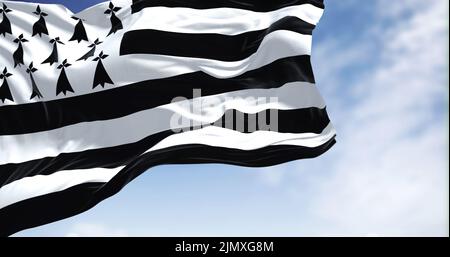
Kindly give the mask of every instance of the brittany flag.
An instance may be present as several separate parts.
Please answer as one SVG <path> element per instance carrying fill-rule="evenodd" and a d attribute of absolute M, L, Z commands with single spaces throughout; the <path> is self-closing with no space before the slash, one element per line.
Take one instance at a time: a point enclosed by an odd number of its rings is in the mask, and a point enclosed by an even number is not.
<path fill-rule="evenodd" d="M 218 163 L 257 167 L 270 166 L 298 159 L 318 157 L 335 143 L 335 132 L 326 112 L 326 106 L 316 87 L 310 61 L 312 33 L 323 13 L 323 0 L 117 0 L 99 4 L 75 14 L 62 5 L 0 1 L 0 235 L 6 236 L 22 230 L 66 218 L 90 209 L 103 200 L 115 194 L 135 178 L 155 165 L 168 164 Z"/>

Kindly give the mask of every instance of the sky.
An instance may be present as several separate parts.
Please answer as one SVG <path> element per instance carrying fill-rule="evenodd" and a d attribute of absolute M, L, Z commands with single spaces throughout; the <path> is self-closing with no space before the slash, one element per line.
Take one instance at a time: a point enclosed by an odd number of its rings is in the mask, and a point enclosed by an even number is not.
<path fill-rule="evenodd" d="M 366 0 L 362 5 L 360 0 L 326 0 L 325 14 L 314 33 L 312 60 L 318 86 L 327 104 L 327 109 L 338 134 L 338 143 L 329 151 L 316 159 L 295 161 L 267 168 L 245 168 L 226 165 L 176 165 L 155 167 L 133 181 L 119 193 L 84 213 L 58 222 L 17 233 L 16 236 L 449 236 L 448 111 L 448 0 L 410 0 L 406 1 Z M 40 2 L 64 4 L 75 12 L 101 1 L 40 0 Z"/>

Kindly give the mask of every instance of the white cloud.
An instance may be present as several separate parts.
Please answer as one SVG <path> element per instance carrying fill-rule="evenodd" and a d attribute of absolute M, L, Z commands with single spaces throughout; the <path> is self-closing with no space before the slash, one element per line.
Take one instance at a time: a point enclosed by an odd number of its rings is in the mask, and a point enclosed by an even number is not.
<path fill-rule="evenodd" d="M 100 224 L 80 223 L 79 224 L 75 224 L 66 235 L 66 237 L 123 237 L 128 236 L 128 234 L 122 230 L 114 228 L 111 228 Z"/>
<path fill-rule="evenodd" d="M 295 177 L 297 181 L 311 181 L 300 188 L 289 179 L 277 178 L 287 182 L 280 185 L 299 196 L 299 205 L 306 205 L 307 217 L 301 221 L 303 229 L 299 234 L 310 235 L 370 235 L 411 236 L 422 235 L 427 236 L 448 235 L 448 163 L 447 159 L 448 131 L 444 115 L 448 100 L 447 76 L 448 32 L 447 18 L 448 2 L 439 0 L 427 1 L 391 1 L 379 0 L 377 4 L 375 22 L 370 30 L 353 42 L 343 44 L 338 40 L 321 42 L 316 49 L 316 74 L 338 131 L 338 143 L 332 151 L 315 163 L 316 167 L 307 171 L 303 162 L 296 163 L 299 173 L 283 173 Z M 359 66 L 368 60 L 368 56 L 376 60 L 370 69 L 363 70 L 355 79 L 349 82 L 343 74 L 347 69 Z M 277 172 L 273 169 L 267 172 Z"/>

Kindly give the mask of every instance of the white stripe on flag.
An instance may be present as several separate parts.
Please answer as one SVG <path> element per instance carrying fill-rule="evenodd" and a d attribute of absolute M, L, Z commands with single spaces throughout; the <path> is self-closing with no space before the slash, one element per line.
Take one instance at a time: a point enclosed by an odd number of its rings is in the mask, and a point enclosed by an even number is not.
<path fill-rule="evenodd" d="M 291 145 L 309 147 L 317 147 L 324 144 L 334 137 L 336 133 L 333 126 L 330 122 L 329 125 L 323 130 L 321 134 L 309 133 L 281 133 L 270 131 L 258 131 L 248 134 L 224 128 L 211 126 L 196 130 L 172 135 L 166 138 L 145 153 L 175 146 L 193 144 L 202 144 L 212 146 L 246 150 L 251 150 L 273 145 Z"/>
<path fill-rule="evenodd" d="M 269 89 L 249 89 L 209 96 L 205 96 L 200 99 L 206 103 L 216 103 L 212 105 L 197 106 L 192 99 L 168 104 L 136 113 L 120 118 L 102 121 L 86 122 L 72 125 L 57 129 L 35 133 L 16 135 L 8 135 L 0 136 L 0 149 L 9 149 L 0 155 L 0 164 L 17 163 L 48 157 L 53 157 L 63 153 L 78 152 L 91 149 L 96 149 L 126 144 L 136 142 L 152 134 L 171 129 L 179 128 L 183 126 L 172 127 L 170 123 L 171 117 L 176 114 L 193 121 L 207 123 L 214 122 L 222 116 L 226 110 L 234 109 L 248 113 L 256 113 L 270 108 L 272 109 L 287 110 L 313 107 L 324 108 L 325 104 L 314 84 L 303 82 L 293 82 L 279 88 Z M 267 103 L 255 101 L 256 96 L 266 98 Z M 278 97 L 277 102 L 270 102 L 269 97 Z"/>
<path fill-rule="evenodd" d="M 220 8 L 200 10 L 197 9 L 183 8 L 157 7 L 147 8 L 135 14 L 138 17 L 129 30 L 148 29 L 152 29 L 172 32 L 187 33 L 213 33 L 227 35 L 234 35 L 244 33 L 250 31 L 255 31 L 265 29 L 275 22 L 287 16 L 297 17 L 302 20 L 316 26 L 324 10 L 309 4 L 301 5 L 288 7 L 270 12 L 255 12 L 246 10 L 230 8 Z"/>
<path fill-rule="evenodd" d="M 83 170 L 70 170 L 62 171 L 49 175 L 38 175 L 31 177 L 26 177 L 6 185 L 0 188 L 0 208 L 2 208 L 17 202 L 31 198 L 55 192 L 59 192 L 79 184 L 94 182 L 107 182 L 119 172 L 124 166 L 113 168 L 114 169 L 98 168 Z"/>

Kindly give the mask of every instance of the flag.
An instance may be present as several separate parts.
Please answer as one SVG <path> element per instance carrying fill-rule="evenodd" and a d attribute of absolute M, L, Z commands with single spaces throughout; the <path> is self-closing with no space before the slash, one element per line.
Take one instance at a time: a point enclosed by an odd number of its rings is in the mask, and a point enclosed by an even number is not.
<path fill-rule="evenodd" d="M 335 143 L 335 132 L 327 114 L 326 106 L 316 87 L 310 60 L 312 33 L 323 13 L 323 0 L 287 0 L 269 1 L 247 0 L 118 0 L 99 4 L 75 14 L 61 5 L 0 1 L 0 235 L 10 235 L 16 232 L 69 217 L 87 210 L 116 193 L 136 177 L 155 165 L 170 164 L 220 163 L 254 167 L 270 166 L 298 159 L 318 157 Z"/>

